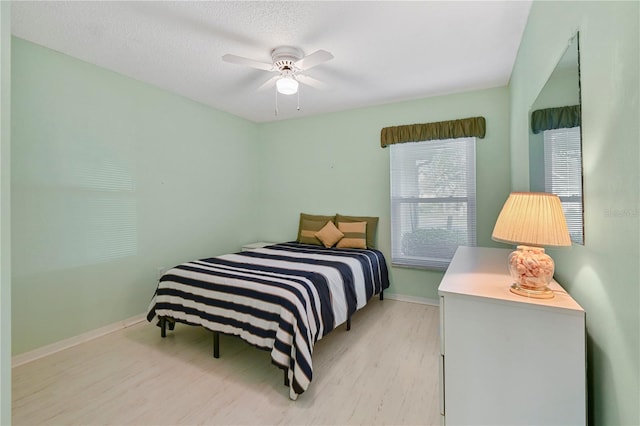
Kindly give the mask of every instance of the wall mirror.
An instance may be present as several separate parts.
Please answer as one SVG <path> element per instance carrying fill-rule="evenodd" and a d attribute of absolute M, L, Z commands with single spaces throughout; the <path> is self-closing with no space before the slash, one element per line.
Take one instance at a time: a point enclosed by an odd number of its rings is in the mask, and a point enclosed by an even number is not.
<path fill-rule="evenodd" d="M 570 41 L 568 47 L 533 104 L 529 113 L 529 142 L 530 190 L 534 192 L 545 192 L 557 194 L 561 199 L 572 242 L 584 245 L 582 169 L 581 112 L 579 51 L 579 37 L 577 33 Z"/>

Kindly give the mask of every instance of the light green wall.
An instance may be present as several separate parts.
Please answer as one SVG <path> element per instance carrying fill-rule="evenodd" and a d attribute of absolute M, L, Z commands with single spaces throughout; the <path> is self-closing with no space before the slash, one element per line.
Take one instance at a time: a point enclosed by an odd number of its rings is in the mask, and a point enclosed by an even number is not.
<path fill-rule="evenodd" d="M 513 190 L 528 189 L 527 114 L 529 109 L 571 37 L 580 30 L 580 43 L 585 219 L 585 245 L 552 251 L 556 261 L 556 278 L 586 310 L 590 424 L 600 425 L 640 425 L 640 291 L 640 201 L 639 54 L 640 2 L 558 2 L 534 1 L 510 83 L 511 107 L 511 165 Z"/>
<path fill-rule="evenodd" d="M 17 354 L 143 313 L 156 286 L 157 267 L 167 268 L 187 260 L 234 251 L 254 237 L 249 224 L 255 207 L 254 178 L 256 124 L 252 123 L 14 37 L 12 47 L 12 226 L 13 354 Z"/>
<path fill-rule="evenodd" d="M 11 422 L 11 238 L 10 207 L 10 118 L 11 82 L 10 78 L 11 66 L 11 47 L 10 2 L 0 2 L 0 424 L 8 426 Z"/>
<path fill-rule="evenodd" d="M 258 237 L 268 241 L 295 240 L 299 213 L 363 215 L 379 216 L 378 245 L 390 263 L 391 255 L 390 241 L 389 150 L 380 148 L 380 131 L 382 127 L 455 119 L 482 115 L 487 119 L 487 135 L 477 141 L 477 204 L 478 245 L 495 245 L 490 238 L 495 220 L 509 192 L 508 92 L 507 87 L 393 104 L 372 108 L 354 110 L 314 117 L 260 125 L 260 163 L 258 180 L 260 187 L 261 227 Z M 437 288 L 443 273 L 424 270 L 390 267 L 392 286 L 389 293 L 437 300 Z"/>

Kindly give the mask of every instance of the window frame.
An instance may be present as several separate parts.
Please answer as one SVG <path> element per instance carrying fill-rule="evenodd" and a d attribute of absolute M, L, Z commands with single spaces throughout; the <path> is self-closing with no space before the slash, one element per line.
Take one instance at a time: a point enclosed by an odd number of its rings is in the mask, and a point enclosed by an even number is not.
<path fill-rule="evenodd" d="M 466 220 L 465 231 L 466 245 L 477 246 L 477 187 L 476 172 L 477 166 L 476 149 L 477 137 L 464 137 L 450 139 L 437 139 L 411 143 L 412 144 L 422 144 L 426 147 L 433 145 L 428 155 L 435 155 L 441 147 L 454 143 L 465 144 L 458 149 L 465 151 L 465 170 L 466 178 L 464 182 L 466 186 L 464 196 L 458 195 L 442 197 L 401 196 L 396 194 L 396 183 L 394 183 L 394 162 L 395 150 L 404 148 L 403 144 L 391 145 L 390 162 L 390 178 L 391 182 L 390 193 L 392 266 L 396 266 L 443 271 L 447 268 L 455 251 L 448 253 L 433 249 L 429 249 L 429 256 L 414 256 L 401 253 L 403 244 L 402 240 L 407 235 L 402 233 L 401 228 L 403 224 L 400 210 L 403 205 L 413 205 L 415 210 L 419 209 L 421 205 L 447 205 L 464 203 L 466 211 Z M 416 179 L 419 179 L 419 166 L 416 166 Z M 447 220 L 447 226 L 450 226 L 451 216 Z M 450 250 L 452 245 L 445 246 Z M 416 213 L 416 221 L 419 213 Z M 421 160 L 415 159 L 416 163 Z M 413 232 L 421 229 L 416 228 Z"/>

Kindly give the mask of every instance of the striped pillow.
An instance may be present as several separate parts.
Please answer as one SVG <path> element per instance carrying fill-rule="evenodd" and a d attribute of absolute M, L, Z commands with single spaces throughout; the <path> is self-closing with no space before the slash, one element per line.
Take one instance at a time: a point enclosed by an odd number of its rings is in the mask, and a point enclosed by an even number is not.
<path fill-rule="evenodd" d="M 335 226 L 333 222 L 328 221 L 324 227 L 313 235 L 317 238 L 323 243 L 326 248 L 330 248 L 343 238 L 344 234 Z"/>
<path fill-rule="evenodd" d="M 366 222 L 367 224 L 366 228 L 367 238 L 366 246 L 371 248 L 375 247 L 375 238 L 379 217 L 359 216 L 348 216 L 337 214 L 334 221 L 335 223 L 342 222 Z"/>
<path fill-rule="evenodd" d="M 338 229 L 345 235 L 338 243 L 336 247 L 341 248 L 356 248 L 365 249 L 367 248 L 366 239 L 366 234 L 367 222 L 338 222 Z"/>
<path fill-rule="evenodd" d="M 315 215 L 303 213 L 300 213 L 299 221 L 298 232 L 296 240 L 301 243 L 306 243 L 303 241 L 302 234 L 305 230 L 305 240 L 307 244 L 312 244 L 321 245 L 321 243 L 313 234 L 318 231 L 329 221 L 332 221 L 335 225 L 335 215 L 331 216 L 323 215 Z M 306 221 L 321 222 L 319 226 L 313 225 L 307 230 L 302 223 Z M 312 231 L 314 232 L 307 232 Z"/>
<path fill-rule="evenodd" d="M 300 223 L 299 235 L 298 242 L 305 244 L 322 245 L 322 242 L 314 235 L 319 231 L 330 221 L 318 221 L 314 220 L 302 219 Z"/>

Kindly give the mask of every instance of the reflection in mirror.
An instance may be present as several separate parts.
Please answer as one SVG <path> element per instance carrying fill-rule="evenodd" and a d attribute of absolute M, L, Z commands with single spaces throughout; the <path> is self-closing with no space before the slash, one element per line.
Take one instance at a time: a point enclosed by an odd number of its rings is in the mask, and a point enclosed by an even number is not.
<path fill-rule="evenodd" d="M 569 46 L 538 96 L 530 111 L 529 142 L 530 182 L 530 190 L 534 192 L 545 192 L 557 194 L 561 199 L 572 241 L 579 244 L 584 244 L 582 181 L 581 128 L 579 49 L 578 33 L 571 40 Z"/>

